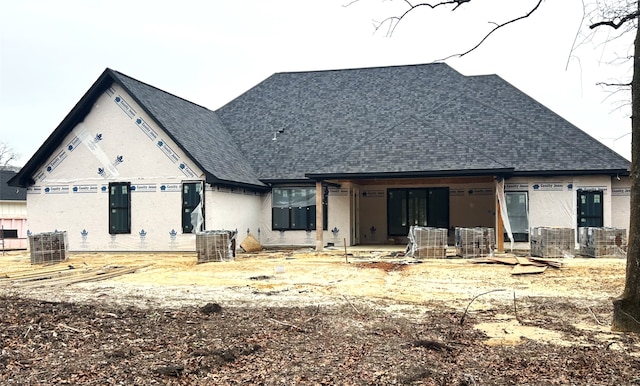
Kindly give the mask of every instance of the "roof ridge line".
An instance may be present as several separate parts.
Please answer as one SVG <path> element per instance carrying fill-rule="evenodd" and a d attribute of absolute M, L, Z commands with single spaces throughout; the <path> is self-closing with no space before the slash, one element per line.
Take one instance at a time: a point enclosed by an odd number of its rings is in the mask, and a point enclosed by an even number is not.
<path fill-rule="evenodd" d="M 145 82 L 139 80 L 123 73 L 119 71 L 110 68 L 106 69 L 116 75 L 123 76 L 141 84 L 151 88 L 175 98 L 182 100 L 200 108 L 215 112 L 215 110 L 212 110 L 206 107 L 174 94 L 162 89 Z M 126 86 L 122 85 L 129 93 L 130 91 Z"/>

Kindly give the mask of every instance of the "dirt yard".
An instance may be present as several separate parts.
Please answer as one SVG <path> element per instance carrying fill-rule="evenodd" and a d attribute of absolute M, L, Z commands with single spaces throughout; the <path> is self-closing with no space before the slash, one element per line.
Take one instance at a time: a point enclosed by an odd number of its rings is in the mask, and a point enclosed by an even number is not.
<path fill-rule="evenodd" d="M 610 332 L 612 298 L 622 293 L 626 261 L 619 259 L 559 259 L 564 266 L 533 275 L 511 275 L 512 266 L 499 264 L 473 264 L 467 259 L 415 260 L 389 250 L 350 250 L 347 257 L 339 249 L 318 253 L 308 250 L 274 251 L 238 255 L 234 261 L 197 264 L 195 254 L 73 254 L 68 261 L 52 266 L 31 266 L 27 252 L 12 252 L 0 258 L 1 333 L 0 376 L 1 384 L 173 384 L 196 385 L 237 384 L 289 385 L 299 384 L 354 385 L 406 384 L 425 385 L 601 385 L 640 384 L 640 341 L 637 336 Z M 136 269 L 132 273 L 100 274 L 128 268 Z"/>

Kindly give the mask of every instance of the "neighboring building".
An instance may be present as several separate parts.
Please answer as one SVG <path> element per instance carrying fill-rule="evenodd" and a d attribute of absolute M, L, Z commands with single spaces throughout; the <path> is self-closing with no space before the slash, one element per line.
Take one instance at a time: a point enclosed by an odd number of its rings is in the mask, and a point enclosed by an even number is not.
<path fill-rule="evenodd" d="M 606 226 L 628 228 L 629 216 L 629 174 L 630 162 L 495 75 L 464 76 L 443 63 L 436 64 L 275 74 L 214 112 L 107 68 L 10 184 L 28 188 L 29 226 L 30 232 L 67 231 L 71 250 L 195 250 L 192 218 L 201 213 L 205 229 L 239 230 L 239 242 L 250 232 L 265 246 L 286 245 L 308 246 L 398 243 L 405 243 L 410 225 L 445 227 L 495 227 L 499 241 L 504 233 L 500 213 L 506 212 L 518 248 L 527 246 L 529 228 L 541 226 Z"/>
<path fill-rule="evenodd" d="M 0 168 L 0 250 L 27 249 L 27 213 L 26 190 L 25 188 L 9 186 L 8 181 L 18 173 L 13 170 Z"/>

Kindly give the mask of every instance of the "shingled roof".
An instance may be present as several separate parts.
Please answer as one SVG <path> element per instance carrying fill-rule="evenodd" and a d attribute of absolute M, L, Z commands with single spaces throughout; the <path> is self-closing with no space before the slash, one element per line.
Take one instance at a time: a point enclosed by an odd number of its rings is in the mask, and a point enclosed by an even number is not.
<path fill-rule="evenodd" d="M 99 96 L 114 83 L 119 84 L 161 128 L 196 164 L 205 173 L 207 182 L 211 183 L 244 187 L 265 188 L 265 184 L 261 182 L 235 144 L 228 131 L 224 128 L 215 112 L 110 69 L 106 69 L 82 98 L 10 183 L 16 186 L 28 186 L 34 183 L 31 178 L 37 168 L 41 166 L 61 143 L 74 126 L 84 119 Z"/>
<path fill-rule="evenodd" d="M 223 126 L 215 112 L 141 82 L 115 71 L 110 71 L 115 79 L 158 124 L 207 175 L 207 182 L 214 183 L 243 184 L 250 186 L 264 186 L 243 157 L 230 134 Z"/>
<path fill-rule="evenodd" d="M 496 75 L 466 77 L 443 63 L 432 64 L 275 74 L 217 111 L 225 126 L 238 141 L 241 151 L 250 160 L 263 180 L 314 178 L 399 176 L 460 175 L 507 173 L 511 175 L 610 174 L 627 174 L 631 163 Z"/>
<path fill-rule="evenodd" d="M 630 162 L 496 75 L 465 76 L 443 63 L 321 71 L 276 73 L 216 111 L 212 111 L 115 71 L 107 69 L 12 182 L 23 186 L 31 184 L 31 174 L 45 161 L 73 127 L 84 118 L 99 95 L 114 82 L 122 86 L 188 156 L 204 171 L 208 182 L 260 188 L 265 188 L 268 183 L 314 179 L 441 176 L 514 175 L 629 174 Z"/>
<path fill-rule="evenodd" d="M 10 200 L 11 201 L 26 201 L 26 189 L 13 187 L 8 185 L 8 181 L 15 176 L 17 172 L 12 170 L 4 169 L 0 168 L 0 201 Z"/>

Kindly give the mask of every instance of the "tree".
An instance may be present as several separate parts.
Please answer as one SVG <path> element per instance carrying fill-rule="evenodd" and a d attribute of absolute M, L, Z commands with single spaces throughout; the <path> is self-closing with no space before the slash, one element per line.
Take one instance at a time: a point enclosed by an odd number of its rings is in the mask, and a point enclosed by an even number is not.
<path fill-rule="evenodd" d="M 588 5 L 592 7 L 589 11 L 585 5 L 585 17 L 582 22 L 592 31 L 602 28 L 610 28 L 619 32 L 629 32 L 634 34 L 633 73 L 630 83 L 615 84 L 614 86 L 631 86 L 632 158 L 630 178 L 631 182 L 630 219 L 625 286 L 622 295 L 613 301 L 614 313 L 612 327 L 613 331 L 640 332 L 640 30 L 637 25 L 640 14 L 640 0 L 601 0 Z M 386 33 L 389 37 L 396 28 L 409 14 L 418 9 L 449 9 L 454 12 L 473 0 L 447 0 L 413 3 L 408 0 L 403 0 L 406 7 L 402 12 L 374 24 L 376 31 L 386 28 Z M 502 22 L 492 23 L 492 27 L 475 44 L 463 52 L 450 55 L 449 57 L 462 57 L 477 49 L 498 30 L 529 17 L 541 7 L 543 0 L 536 0 L 526 12 Z M 353 0 L 348 6 L 359 0 Z"/>
<path fill-rule="evenodd" d="M 630 28 L 635 30 L 633 62 L 633 74 L 631 84 L 632 159 L 630 178 L 631 179 L 630 220 L 625 285 L 622 296 L 614 300 L 614 313 L 612 327 L 613 331 L 640 332 L 640 32 L 637 21 L 640 14 L 640 1 L 621 1 L 620 7 L 603 9 L 602 20 L 592 23 L 589 28 L 609 27 L 617 30 L 623 28 Z"/>
<path fill-rule="evenodd" d="M 9 167 L 11 162 L 16 160 L 20 158 L 20 155 L 8 144 L 4 142 L 0 142 L 0 169 L 5 169 Z"/>

